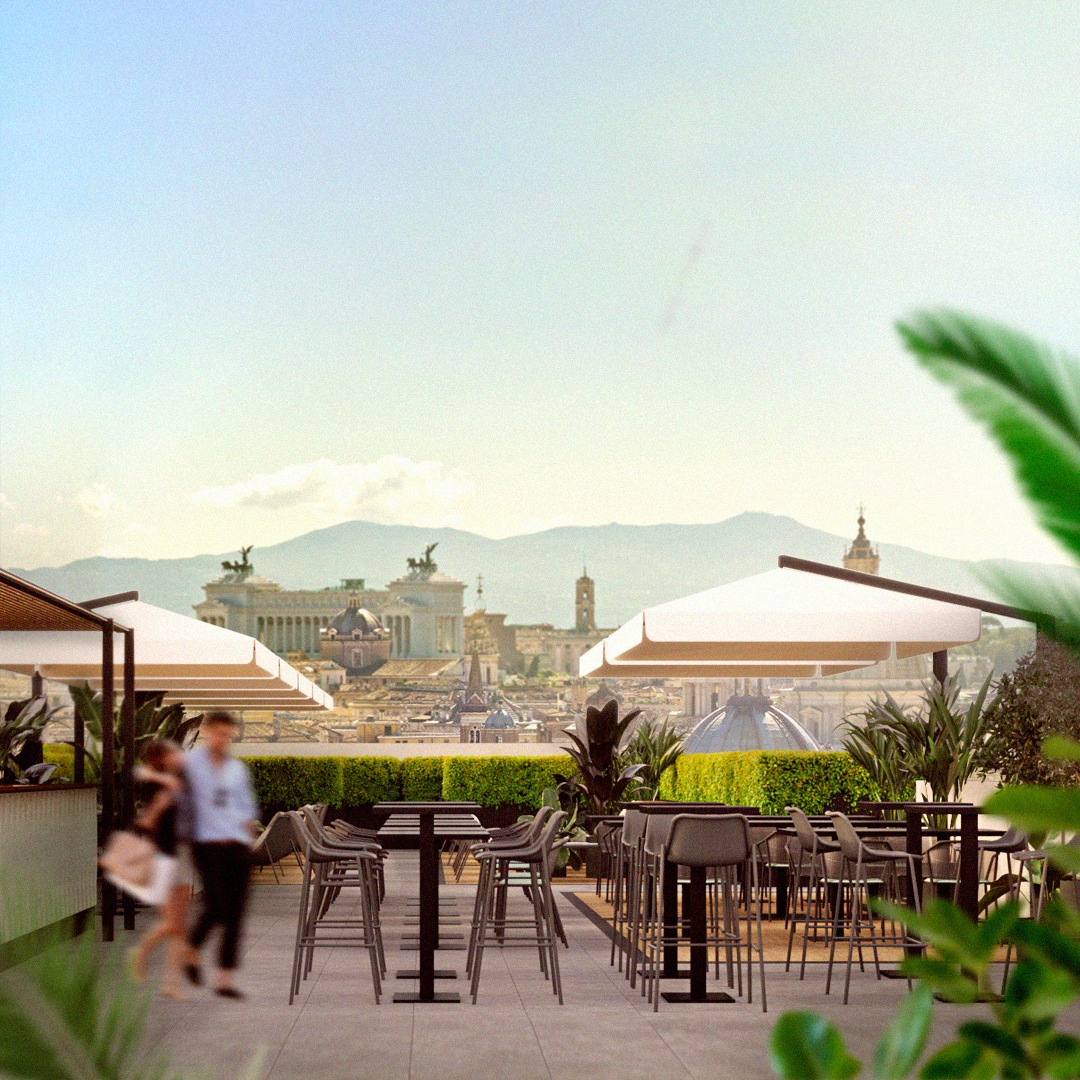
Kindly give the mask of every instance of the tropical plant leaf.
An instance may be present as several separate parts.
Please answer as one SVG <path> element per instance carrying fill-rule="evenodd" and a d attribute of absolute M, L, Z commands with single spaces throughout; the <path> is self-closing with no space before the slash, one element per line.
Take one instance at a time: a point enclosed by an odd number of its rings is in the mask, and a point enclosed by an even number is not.
<path fill-rule="evenodd" d="M 848 1053 L 838 1030 L 820 1015 L 807 1011 L 794 1011 L 783 1014 L 775 1026 L 770 1041 L 770 1059 L 774 1069 L 784 1080 L 849 1080 L 861 1071 L 862 1065 Z"/>
<path fill-rule="evenodd" d="M 1057 789 L 1028 786 L 1005 787 L 991 795 L 984 805 L 985 813 L 1002 817 L 1026 832 L 1037 832 L 1080 831 L 1080 789 Z"/>
<path fill-rule="evenodd" d="M 909 1075 L 924 1048 L 931 1024 L 933 1004 L 933 995 L 929 986 L 919 986 L 909 993 L 874 1050 L 873 1060 L 875 1075 L 879 1080 L 901 1080 Z"/>
<path fill-rule="evenodd" d="M 1080 558 L 1080 362 L 1004 326 L 951 311 L 917 312 L 896 325 L 902 340 L 919 361 L 932 375 L 955 389 L 960 400 L 970 414 L 985 425 L 1013 463 L 1017 478 L 1044 528 Z"/>

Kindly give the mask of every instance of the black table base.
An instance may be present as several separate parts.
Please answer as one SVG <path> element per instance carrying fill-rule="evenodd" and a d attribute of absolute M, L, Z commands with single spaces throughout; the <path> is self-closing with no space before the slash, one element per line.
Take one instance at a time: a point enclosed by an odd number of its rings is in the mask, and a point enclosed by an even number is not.
<path fill-rule="evenodd" d="M 675 1004 L 702 1003 L 734 1003 L 736 999 L 727 993 L 719 992 L 707 992 L 703 996 L 691 992 L 679 991 L 666 991 L 661 993 L 661 997 L 667 1002 Z"/>

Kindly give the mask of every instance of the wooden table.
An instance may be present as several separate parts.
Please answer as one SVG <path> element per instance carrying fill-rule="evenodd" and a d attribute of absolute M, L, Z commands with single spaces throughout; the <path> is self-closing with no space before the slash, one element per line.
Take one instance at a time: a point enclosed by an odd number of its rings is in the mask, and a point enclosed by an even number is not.
<path fill-rule="evenodd" d="M 476 803 L 425 802 L 392 802 L 376 804 L 373 810 L 391 815 L 379 831 L 379 840 L 387 846 L 402 848 L 415 847 L 419 852 L 419 919 L 418 968 L 398 971 L 397 978 L 418 979 L 417 992 L 394 994 L 394 1003 L 455 1003 L 461 1001 L 458 993 L 435 993 L 435 979 L 457 978 L 455 969 L 435 969 L 435 952 L 439 945 L 439 845 L 445 839 L 486 839 L 489 835 L 474 814 L 481 807 Z"/>

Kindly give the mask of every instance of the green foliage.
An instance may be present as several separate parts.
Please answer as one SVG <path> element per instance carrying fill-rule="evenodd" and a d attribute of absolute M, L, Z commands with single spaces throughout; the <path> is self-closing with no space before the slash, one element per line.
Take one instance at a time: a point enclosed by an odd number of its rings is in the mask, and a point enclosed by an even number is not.
<path fill-rule="evenodd" d="M 627 788 L 645 766 L 640 764 L 623 767 L 620 757 L 625 736 L 630 724 L 640 714 L 640 709 L 633 710 L 620 719 L 618 712 L 618 702 L 612 698 L 601 710 L 589 705 L 584 720 L 584 731 L 579 727 L 579 733 L 567 732 L 574 745 L 567 750 L 577 769 L 576 776 L 571 779 L 563 778 L 561 782 L 577 790 L 586 801 L 588 812 L 601 814 L 618 811 Z"/>
<path fill-rule="evenodd" d="M 847 718 L 841 727 L 847 731 L 842 743 L 844 749 L 870 776 L 881 795 L 882 800 L 896 802 L 914 799 L 916 778 L 901 751 L 900 743 L 892 737 L 884 725 L 868 722 L 864 719 L 863 723 Z"/>
<path fill-rule="evenodd" d="M 987 712 L 987 736 L 980 755 L 981 768 L 999 773 L 1003 781 L 1010 784 L 1046 784 L 1080 786 L 1080 765 L 1070 761 L 1053 761 L 1042 753 L 1042 744 L 1053 734 L 1080 736 L 1080 717 L 1075 706 L 1080 694 L 1080 662 L 1065 649 L 1049 640 L 1042 640 L 1037 650 L 1022 658 L 1012 672 L 1003 676 L 997 684 L 997 695 Z"/>
<path fill-rule="evenodd" d="M 400 762 L 397 758 L 369 756 L 341 758 L 342 776 L 342 805 L 352 807 L 367 807 L 383 801 L 401 800 L 401 777 Z"/>
<path fill-rule="evenodd" d="M 306 804 L 323 803 L 333 806 L 341 806 L 343 794 L 343 779 L 342 758 L 331 757 L 267 756 L 243 758 L 250 771 L 257 799 L 261 806 L 283 806 L 289 809 L 295 809 Z"/>
<path fill-rule="evenodd" d="M 92 933 L 85 933 L 74 945 L 53 947 L 21 965 L 0 982 L 0 1075 L 39 1080 L 178 1080 L 182 1076 L 163 1059 L 146 1059 L 143 1049 L 143 1035 L 149 995 L 128 980 L 121 969 L 117 951 L 99 953 Z M 250 1078 L 262 1072 L 257 1061 L 243 1075 Z"/>
<path fill-rule="evenodd" d="M 74 766 L 75 748 L 68 743 L 44 743 L 43 748 L 43 761 L 57 765 L 57 769 L 53 775 L 54 780 L 74 781 Z M 87 782 L 95 782 L 98 778 L 96 767 L 92 761 L 86 760 L 84 774 Z"/>
<path fill-rule="evenodd" d="M 51 718 L 55 710 L 50 709 L 47 699 L 43 696 L 9 703 L 0 722 L 0 782 L 16 779 L 22 773 L 14 759 L 28 740 L 40 738 L 42 731 Z"/>
<path fill-rule="evenodd" d="M 882 917 L 895 919 L 928 944 L 931 951 L 904 959 L 901 970 L 922 982 L 918 990 L 929 1004 L 931 992 L 958 1004 L 986 1001 L 991 1019 L 973 1019 L 958 1026 L 957 1037 L 929 1058 L 919 1074 L 924 1080 L 1062 1077 L 1080 1076 L 1080 1038 L 1055 1030 L 1055 1018 L 1080 996 L 1080 914 L 1058 897 L 1051 897 L 1039 921 L 1021 918 L 1021 903 L 1012 900 L 997 907 L 978 923 L 953 904 L 935 899 L 922 913 L 881 901 L 872 905 Z M 1030 787 L 1001 789 L 987 802 L 985 809 L 1026 830 L 1046 834 L 1080 830 L 1080 790 Z M 788 1080 L 832 1075 L 803 1066 L 826 1041 L 833 1057 L 845 1052 L 838 1032 L 819 1033 L 825 1020 L 799 1013 L 780 1018 L 789 1046 L 773 1059 L 777 1073 Z M 875 1077 L 902 1080 L 914 1067 L 926 1038 L 916 1038 L 915 1023 L 930 1023 L 910 996 L 875 1052 Z M 1015 946 L 1019 958 L 1002 995 L 993 994 L 989 970 L 1002 944 Z M 1080 872 L 1077 848 L 1059 844 L 1048 849 L 1063 871 Z M 1048 755 L 1080 762 L 1080 742 L 1057 738 L 1046 746 Z"/>
<path fill-rule="evenodd" d="M 184 705 L 178 702 L 162 707 L 162 695 L 155 695 L 139 704 L 135 711 L 135 727 L 134 748 L 137 761 L 145 744 L 156 738 L 170 739 L 185 747 L 194 741 L 202 716 L 186 717 Z M 95 693 L 87 686 L 72 686 L 70 690 L 74 708 L 83 719 L 85 760 L 88 775 L 100 776 L 103 745 L 103 695 Z M 116 789 L 120 791 L 124 754 L 122 739 L 121 703 L 118 698 L 114 711 L 113 732 Z"/>
<path fill-rule="evenodd" d="M 443 799 L 443 772 L 445 759 L 438 757 L 425 758 L 415 757 L 402 759 L 400 763 L 401 789 L 401 798 L 408 801 L 435 801 Z"/>
<path fill-rule="evenodd" d="M 562 756 L 536 757 L 515 757 L 503 756 L 481 757 L 445 757 L 443 771 L 442 798 L 448 801 L 473 801 L 485 807 L 512 805 L 537 807 L 543 803 L 545 789 L 557 787 L 559 774 L 566 768 L 566 758 Z"/>
<path fill-rule="evenodd" d="M 976 772 L 987 726 L 985 703 L 990 686 L 989 676 L 968 707 L 962 710 L 956 706 L 960 690 L 958 678 L 953 676 L 942 685 L 933 680 L 924 686 L 922 707 L 904 709 L 886 692 L 883 699 L 872 702 L 864 715 L 864 731 L 849 721 L 845 749 L 868 770 L 882 788 L 897 791 L 906 790 L 914 779 L 924 781 L 930 789 L 931 801 L 940 802 L 958 799 L 966 782 Z M 872 757 L 879 752 L 876 768 Z"/>
<path fill-rule="evenodd" d="M 661 777 L 674 766 L 683 753 L 685 738 L 674 724 L 664 721 L 643 721 L 635 729 L 630 740 L 620 758 L 620 764 L 623 768 L 640 763 L 644 768 L 636 775 L 628 793 L 634 799 L 651 800 L 659 797 Z"/>
<path fill-rule="evenodd" d="M 565 798 L 557 787 L 549 787 L 543 791 L 540 806 L 546 806 L 555 811 L 563 810 L 566 814 L 560 826 L 556 839 L 577 842 L 588 839 L 588 833 L 578 822 L 579 806 L 577 800 Z M 564 848 L 558 852 L 557 866 L 561 869 L 569 865 L 578 870 L 583 864 L 579 851 Z M 519 824 L 534 821 L 534 813 L 519 815 Z"/>
<path fill-rule="evenodd" d="M 819 1015 L 808 1011 L 793 1011 L 783 1014 L 774 1028 L 770 1043 L 770 1059 L 776 1072 L 788 1080 L 849 1080 L 861 1071 L 861 1064 L 847 1052 L 840 1034 L 834 1026 Z"/>
<path fill-rule="evenodd" d="M 853 808 L 859 799 L 878 798 L 878 790 L 865 770 L 845 752 L 785 751 L 748 751 L 707 754 L 684 754 L 660 782 L 660 797 L 685 802 L 705 801 L 759 807 L 763 813 L 783 813 L 786 805 L 797 805 L 813 815 L 830 809 Z"/>

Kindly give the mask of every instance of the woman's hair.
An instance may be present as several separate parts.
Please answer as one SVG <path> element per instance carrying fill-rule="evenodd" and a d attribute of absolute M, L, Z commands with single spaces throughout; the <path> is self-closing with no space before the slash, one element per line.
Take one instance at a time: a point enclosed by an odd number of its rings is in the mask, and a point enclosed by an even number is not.
<path fill-rule="evenodd" d="M 162 771 L 170 754 L 182 748 L 171 739 L 155 738 L 148 742 L 142 750 L 141 759 L 144 764 L 157 771 Z"/>

